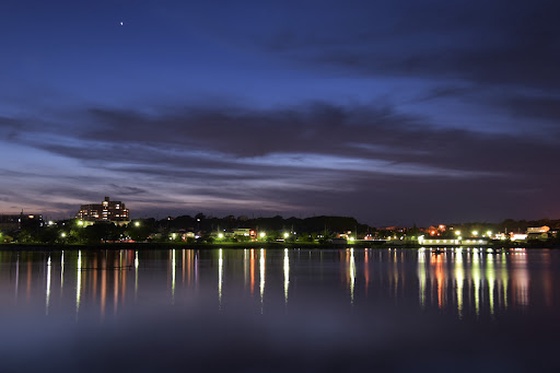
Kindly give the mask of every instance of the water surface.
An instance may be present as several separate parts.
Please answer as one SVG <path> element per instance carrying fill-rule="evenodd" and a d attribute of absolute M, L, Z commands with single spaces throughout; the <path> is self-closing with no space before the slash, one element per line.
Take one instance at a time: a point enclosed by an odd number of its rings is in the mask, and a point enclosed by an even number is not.
<path fill-rule="evenodd" d="M 560 251 L 545 249 L 512 249 L 496 251 L 472 248 L 435 250 L 423 249 L 211 249 L 144 250 L 131 244 L 131 250 L 0 251 L 0 357 L 2 372 L 54 371 L 106 372 L 121 371 L 206 371 L 219 369 L 244 372 L 314 372 L 363 370 L 372 371 L 553 371 L 560 367 L 558 357 L 560 322 Z"/>

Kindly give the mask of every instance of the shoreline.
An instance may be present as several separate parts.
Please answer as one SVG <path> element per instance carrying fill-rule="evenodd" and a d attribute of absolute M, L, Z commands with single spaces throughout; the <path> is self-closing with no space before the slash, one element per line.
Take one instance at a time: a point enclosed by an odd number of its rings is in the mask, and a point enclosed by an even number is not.
<path fill-rule="evenodd" d="M 139 243 L 113 243 L 91 244 L 23 244 L 14 243 L 4 244 L 0 244 L 0 250 L 13 251 L 61 250 L 160 250 L 183 249 L 287 249 L 316 249 L 320 250 L 329 249 L 348 249 L 352 248 L 367 249 L 419 249 L 424 248 L 428 250 L 442 250 L 459 248 L 468 249 L 494 249 L 498 250 L 513 249 L 560 249 L 560 244 L 556 243 L 552 244 L 541 243 L 537 244 L 531 243 L 527 243 L 523 245 L 517 244 L 502 245 L 490 244 L 478 246 L 463 245 L 457 246 L 448 245 L 434 246 L 430 246 L 408 243 L 374 242 L 354 242 L 353 244 L 313 243 L 260 242 L 231 243 L 157 243 L 137 242 Z"/>

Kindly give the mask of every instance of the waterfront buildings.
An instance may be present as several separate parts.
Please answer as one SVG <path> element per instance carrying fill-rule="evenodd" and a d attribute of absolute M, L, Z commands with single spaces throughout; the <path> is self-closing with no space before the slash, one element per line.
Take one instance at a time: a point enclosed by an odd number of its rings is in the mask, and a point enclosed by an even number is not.
<path fill-rule="evenodd" d="M 105 197 L 101 204 L 89 204 L 81 205 L 80 209 L 76 216 L 80 221 L 93 223 L 96 222 L 112 222 L 119 225 L 130 223 L 130 214 L 124 203 L 120 201 L 111 201 L 109 197 Z"/>

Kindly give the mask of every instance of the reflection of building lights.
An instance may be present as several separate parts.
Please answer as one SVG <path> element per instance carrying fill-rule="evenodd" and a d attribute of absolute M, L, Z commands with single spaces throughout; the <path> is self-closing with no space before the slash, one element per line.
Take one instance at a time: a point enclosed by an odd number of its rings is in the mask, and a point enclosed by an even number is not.
<path fill-rule="evenodd" d="M 259 267 L 260 279 L 259 289 L 260 289 L 261 312 L 262 314 L 263 310 L 264 295 L 265 289 L 265 253 L 264 249 L 260 249 Z"/>
<path fill-rule="evenodd" d="M 350 292 L 351 302 L 353 305 L 354 301 L 355 286 L 356 280 L 356 267 L 354 255 L 354 250 L 353 247 L 350 251 L 349 263 L 347 264 L 349 265 L 348 269 L 349 273 L 349 280 Z"/>
<path fill-rule="evenodd" d="M 220 247 L 218 254 L 219 254 L 218 261 L 218 297 L 219 307 L 221 311 L 222 303 L 222 299 L 223 279 L 223 273 L 224 269 L 223 262 L 223 251 Z"/>
<path fill-rule="evenodd" d="M 50 255 L 49 255 L 47 263 L 47 276 L 46 283 L 46 313 L 48 316 L 50 302 L 51 284 L 51 259 Z"/>
<path fill-rule="evenodd" d="M 463 315 L 463 292 L 465 276 L 464 273 L 462 252 L 458 250 L 455 262 L 455 267 L 454 271 L 456 282 L 456 287 L 457 309 L 460 319 Z"/>
<path fill-rule="evenodd" d="M 284 299 L 286 304 L 288 301 L 289 281 L 289 274 L 290 270 L 289 257 L 288 249 L 284 249 L 283 271 L 284 273 Z"/>
<path fill-rule="evenodd" d="M 76 295 L 76 313 L 78 313 L 79 312 L 81 296 L 81 279 L 82 259 L 81 251 L 82 250 L 78 251 L 77 266 L 77 274 Z"/>

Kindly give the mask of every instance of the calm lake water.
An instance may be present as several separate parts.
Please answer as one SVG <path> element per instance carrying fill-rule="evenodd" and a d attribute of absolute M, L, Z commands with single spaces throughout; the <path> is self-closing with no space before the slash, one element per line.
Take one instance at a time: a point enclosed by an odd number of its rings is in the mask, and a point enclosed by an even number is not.
<path fill-rule="evenodd" d="M 143 250 L 131 245 L 131 250 L 0 251 L 0 372 L 56 371 L 61 372 L 166 372 L 170 371 L 301 372 L 395 371 L 465 372 L 480 371 L 502 372 L 557 371 L 560 367 L 560 251 L 545 249 L 510 249 L 499 251 L 480 249 L 446 249 L 440 252 L 428 249 L 213 249 Z"/>

